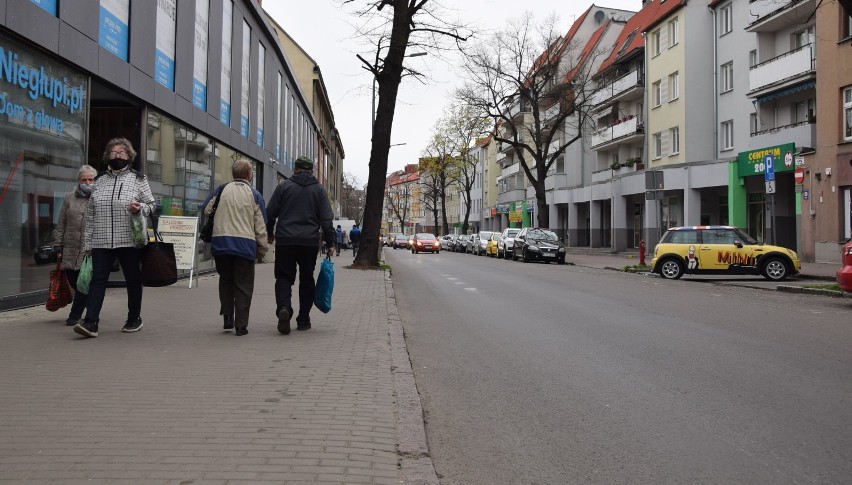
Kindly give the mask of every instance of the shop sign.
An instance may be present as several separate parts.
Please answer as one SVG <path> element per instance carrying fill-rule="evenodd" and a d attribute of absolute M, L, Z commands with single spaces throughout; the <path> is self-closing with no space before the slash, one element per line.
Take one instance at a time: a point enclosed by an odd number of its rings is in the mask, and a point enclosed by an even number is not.
<path fill-rule="evenodd" d="M 128 61 L 129 31 L 129 0 L 100 0 L 99 17 L 99 37 L 98 41 L 99 45 L 119 58 L 124 61 Z"/>
<path fill-rule="evenodd" d="M 509 205 L 507 204 L 497 204 L 495 208 L 497 213 L 500 214 L 508 214 L 509 212 Z"/>
<path fill-rule="evenodd" d="M 62 65 L 36 53 L 5 37 L 0 37 L 0 125 L 7 124 L 53 135 L 60 138 L 82 143 L 85 123 L 86 91 L 86 77 L 71 70 Z"/>
<path fill-rule="evenodd" d="M 158 0 L 157 4 L 156 19 L 156 37 L 154 75 L 154 79 L 159 83 L 173 91 L 175 78 L 176 0 Z"/>
<path fill-rule="evenodd" d="M 196 1 L 194 42 L 193 73 L 193 105 L 205 112 L 207 109 L 207 66 L 208 58 L 209 6 L 209 0 Z"/>
<path fill-rule="evenodd" d="M 765 175 L 767 171 L 766 168 L 767 160 L 772 160 L 772 166 L 770 171 L 779 172 L 787 172 L 793 170 L 793 163 L 795 148 L 795 144 L 790 143 L 781 145 L 754 150 L 746 152 L 739 152 L 737 159 L 739 172 L 741 177 L 757 175 Z"/>

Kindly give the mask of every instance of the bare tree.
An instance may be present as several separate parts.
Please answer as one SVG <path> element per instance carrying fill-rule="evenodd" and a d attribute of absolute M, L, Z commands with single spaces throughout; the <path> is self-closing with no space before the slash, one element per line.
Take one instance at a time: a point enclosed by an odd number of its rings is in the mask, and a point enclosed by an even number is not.
<path fill-rule="evenodd" d="M 432 214 L 434 222 L 434 232 L 439 233 L 439 212 L 442 208 L 443 176 L 436 164 L 432 164 L 435 160 L 425 159 L 421 159 L 420 166 L 420 181 L 421 187 L 420 194 L 421 202 L 424 208 Z M 435 168 L 430 170 L 430 164 Z"/>
<path fill-rule="evenodd" d="M 465 86 L 456 93 L 459 98 L 488 113 L 495 124 L 494 139 L 503 148 L 509 147 L 535 191 L 537 203 L 537 222 L 540 227 L 549 227 L 549 214 L 545 194 L 545 179 L 556 160 L 568 147 L 582 138 L 584 129 L 588 129 L 590 103 L 586 101 L 593 95 L 595 83 L 591 79 L 593 62 L 602 52 L 597 49 L 584 49 L 576 39 L 563 38 L 556 30 L 557 18 L 553 15 L 538 25 L 530 13 L 520 18 L 510 21 L 504 29 L 473 48 L 466 56 L 465 70 L 467 79 Z"/>
<path fill-rule="evenodd" d="M 462 233 L 468 232 L 470 215 L 472 208 L 472 191 L 476 184 L 478 160 L 473 156 L 473 151 L 478 140 L 485 135 L 493 124 L 487 113 L 475 105 L 464 102 L 460 102 L 451 106 L 443 121 L 443 127 L 444 133 L 454 157 L 448 173 L 450 180 L 459 190 L 464 201 L 465 211 L 462 227 Z"/>
<path fill-rule="evenodd" d="M 425 150 L 426 156 L 422 158 L 420 163 L 421 177 L 427 180 L 431 190 L 429 195 L 434 195 L 436 200 L 431 205 L 435 210 L 436 221 L 435 226 L 438 232 L 437 209 L 440 206 L 442 234 L 449 234 L 446 205 L 448 190 L 453 190 L 454 182 L 453 174 L 455 166 L 454 146 L 449 138 L 442 132 L 445 128 L 442 118 L 436 125 L 432 139 Z"/>
<path fill-rule="evenodd" d="M 341 192 L 340 196 L 341 204 L 342 217 L 346 219 L 351 219 L 360 225 L 363 218 L 364 194 L 360 180 L 354 175 L 348 172 L 344 172 L 341 187 Z"/>
<path fill-rule="evenodd" d="M 342 5 L 355 8 L 355 13 L 362 23 L 356 34 L 367 40 L 372 47 L 370 59 L 358 55 L 364 69 L 370 72 L 378 86 L 378 104 L 372 129 L 372 142 L 364 217 L 362 242 L 353 265 L 364 267 L 377 267 L 379 263 L 379 234 L 381 226 L 385 184 L 394 115 L 400 82 L 405 75 L 423 76 L 404 64 L 408 49 L 436 54 L 448 47 L 449 43 L 464 41 L 468 35 L 463 33 L 460 25 L 449 22 L 438 0 L 343 0 Z"/>
<path fill-rule="evenodd" d="M 387 204 L 399 222 L 401 230 L 404 233 L 410 209 L 410 200 L 411 192 L 410 183 L 400 183 L 394 185 L 388 186 L 386 192 Z"/>

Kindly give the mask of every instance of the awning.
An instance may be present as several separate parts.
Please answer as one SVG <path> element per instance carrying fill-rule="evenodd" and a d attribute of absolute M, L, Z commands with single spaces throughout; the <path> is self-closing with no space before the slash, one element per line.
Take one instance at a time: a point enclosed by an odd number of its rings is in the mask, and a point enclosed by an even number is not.
<path fill-rule="evenodd" d="M 802 84 L 794 86 L 762 96 L 757 97 L 752 103 L 755 105 L 790 95 L 797 92 L 808 89 L 815 89 L 816 83 L 815 79 Z"/>

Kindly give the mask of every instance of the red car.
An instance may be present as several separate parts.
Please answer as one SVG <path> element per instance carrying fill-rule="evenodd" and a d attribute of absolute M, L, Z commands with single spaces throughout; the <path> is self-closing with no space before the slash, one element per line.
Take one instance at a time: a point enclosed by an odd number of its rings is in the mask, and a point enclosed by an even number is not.
<path fill-rule="evenodd" d="M 843 266 L 841 268 L 836 274 L 838 284 L 841 289 L 847 292 L 852 292 L 852 239 L 842 247 L 841 254 L 841 261 Z"/>
<path fill-rule="evenodd" d="M 433 234 L 425 233 L 415 234 L 411 242 L 411 252 L 416 253 L 424 251 L 439 253 L 441 248 L 440 243 Z"/>

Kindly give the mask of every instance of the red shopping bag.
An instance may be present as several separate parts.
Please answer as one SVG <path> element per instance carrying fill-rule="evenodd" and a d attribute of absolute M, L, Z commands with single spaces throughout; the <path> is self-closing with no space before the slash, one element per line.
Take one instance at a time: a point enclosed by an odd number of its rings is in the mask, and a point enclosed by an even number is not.
<path fill-rule="evenodd" d="M 56 268 L 50 272 L 49 290 L 48 297 L 46 304 L 46 310 L 53 312 L 70 304 L 73 300 L 73 291 L 67 278 L 65 271 L 60 269 L 60 264 L 58 261 Z"/>

